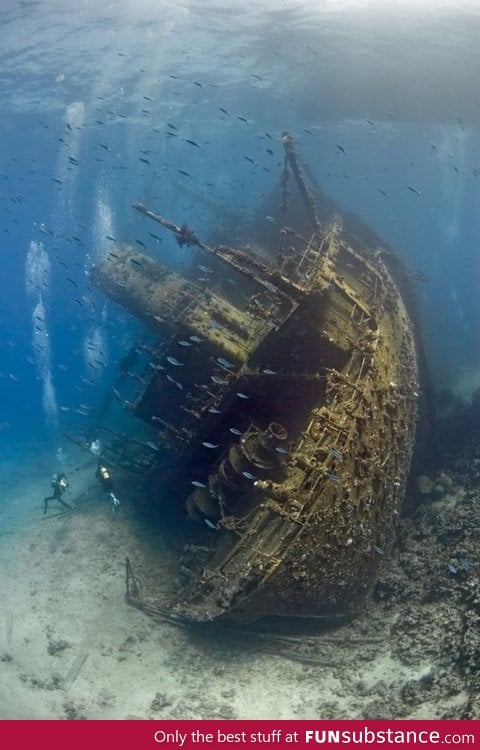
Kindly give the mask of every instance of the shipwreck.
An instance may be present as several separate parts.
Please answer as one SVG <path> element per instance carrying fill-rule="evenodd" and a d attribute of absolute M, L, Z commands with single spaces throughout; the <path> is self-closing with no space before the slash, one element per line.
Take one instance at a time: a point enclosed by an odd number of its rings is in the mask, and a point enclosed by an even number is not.
<path fill-rule="evenodd" d="M 162 610 L 190 622 L 246 623 L 268 616 L 299 617 L 330 617 L 350 611 L 373 586 L 381 559 L 392 541 L 395 519 L 403 499 L 414 440 L 418 396 L 415 336 L 389 254 L 346 231 L 339 215 L 320 222 L 315 201 L 290 135 L 283 133 L 285 160 L 282 181 L 281 222 L 268 228 L 273 234 L 269 247 L 205 243 L 186 224 L 177 225 L 139 203 L 132 207 L 174 235 L 180 247 L 193 248 L 191 262 L 179 273 L 130 245 L 119 246 L 90 271 L 93 285 L 144 324 L 151 337 L 123 361 L 113 393 L 120 405 L 151 428 L 151 439 L 138 442 L 114 435 L 107 447 L 110 462 L 149 475 L 149 487 L 168 488 L 168 493 L 158 491 L 158 501 L 170 503 L 183 527 L 184 544 L 178 560 L 179 589 L 171 601 L 161 603 Z M 300 208 L 290 214 L 294 186 Z M 101 434 L 101 415 L 91 436 Z"/>

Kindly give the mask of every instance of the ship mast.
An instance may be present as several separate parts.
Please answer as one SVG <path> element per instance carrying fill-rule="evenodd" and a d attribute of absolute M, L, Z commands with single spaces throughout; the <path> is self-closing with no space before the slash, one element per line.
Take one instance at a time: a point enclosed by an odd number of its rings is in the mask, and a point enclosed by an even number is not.
<path fill-rule="evenodd" d="M 166 228 L 173 233 L 179 246 L 194 246 L 216 257 L 240 273 L 256 282 L 270 291 L 275 291 L 283 294 L 298 301 L 304 297 L 306 292 L 304 286 L 278 270 L 270 267 L 243 251 L 226 245 L 219 245 L 211 247 L 200 240 L 192 229 L 185 223 L 179 226 L 147 208 L 144 204 L 137 202 L 132 204 L 133 208 Z M 290 165 L 315 235 L 322 237 L 321 225 L 316 214 L 316 207 L 314 199 L 308 188 L 299 159 L 294 147 L 293 139 L 290 133 L 283 131 L 282 138 L 285 154 L 283 213 L 286 213 L 286 194 L 287 164 Z M 311 251 L 310 243 L 303 239 L 307 246 L 306 255 Z M 319 254 L 317 249 L 315 257 Z M 274 290 L 272 284 L 277 288 Z"/>
<path fill-rule="evenodd" d="M 282 140 L 284 147 L 286 160 L 290 165 L 300 193 L 303 199 L 307 213 L 314 231 L 319 234 L 321 233 L 321 225 L 316 215 L 316 207 L 314 199 L 309 190 L 302 170 L 299 158 L 295 150 L 292 135 L 287 131 L 282 132 Z"/>
<path fill-rule="evenodd" d="M 175 235 L 179 245 L 195 246 L 219 259 L 240 273 L 256 282 L 271 292 L 276 291 L 290 298 L 302 299 L 306 292 L 295 282 L 275 269 L 270 267 L 243 251 L 224 245 L 220 245 L 213 247 L 201 242 L 192 230 L 185 223 L 180 227 L 152 211 L 140 203 L 133 203 L 132 207 L 168 229 Z"/>

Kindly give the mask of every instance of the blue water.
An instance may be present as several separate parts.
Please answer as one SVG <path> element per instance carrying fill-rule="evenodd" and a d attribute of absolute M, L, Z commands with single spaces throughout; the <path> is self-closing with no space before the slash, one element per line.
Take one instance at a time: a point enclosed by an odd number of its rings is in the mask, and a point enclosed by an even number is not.
<path fill-rule="evenodd" d="M 412 271 L 423 270 L 430 281 L 417 287 L 429 364 L 436 386 L 467 395 L 480 383 L 478 285 L 480 102 L 478 96 L 480 11 L 476 2 L 372 2 L 349 0 L 298 3 L 290 0 L 168 2 L 164 0 L 26 1 L 3 0 L 0 22 L 0 205 L 2 249 L 0 439 L 4 455 L 26 444 L 58 449 L 66 418 L 86 419 L 76 411 L 82 404 L 94 409 L 111 385 L 117 360 L 133 342 L 139 326 L 89 286 L 88 269 L 115 244 L 106 235 L 122 241 L 146 243 L 150 252 L 176 265 L 187 261 L 189 250 L 180 250 L 167 235 L 160 244 L 148 234 L 153 227 L 130 207 L 139 200 L 179 224 L 185 221 L 204 239 L 226 212 L 236 212 L 247 222 L 278 182 L 282 166 L 281 131 L 288 128 L 321 187 L 344 207 L 356 212 L 394 248 Z"/>

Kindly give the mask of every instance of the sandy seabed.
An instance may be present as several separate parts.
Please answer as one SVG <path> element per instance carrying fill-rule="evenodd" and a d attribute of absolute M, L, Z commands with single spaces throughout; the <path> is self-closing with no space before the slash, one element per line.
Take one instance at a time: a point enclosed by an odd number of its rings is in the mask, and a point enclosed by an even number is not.
<path fill-rule="evenodd" d="M 50 474 L 57 469 L 49 456 L 32 455 L 3 461 L 0 470 L 2 497 L 0 505 L 0 719 L 42 719 L 373 718 L 480 718 L 478 687 L 480 652 L 479 536 L 475 534 L 478 500 L 455 483 L 447 494 L 401 522 L 396 550 L 384 559 L 384 571 L 373 596 L 359 617 L 347 624 L 293 641 L 286 637 L 239 639 L 196 633 L 150 617 L 125 603 L 125 559 L 128 554 L 139 574 L 148 573 L 149 582 L 158 576 L 158 592 L 167 594 L 175 579 L 175 560 L 159 529 L 152 528 L 138 512 L 133 491 L 126 498 L 118 486 L 121 508 L 115 516 L 94 479 L 94 464 L 84 454 L 71 453 L 65 468 L 72 484 L 65 498 L 75 508 L 69 513 L 53 501 L 44 517 L 42 498 L 49 493 Z M 471 570 L 452 575 L 446 563 L 461 556 L 470 560 Z M 444 536 L 455 518 L 458 536 Z"/>

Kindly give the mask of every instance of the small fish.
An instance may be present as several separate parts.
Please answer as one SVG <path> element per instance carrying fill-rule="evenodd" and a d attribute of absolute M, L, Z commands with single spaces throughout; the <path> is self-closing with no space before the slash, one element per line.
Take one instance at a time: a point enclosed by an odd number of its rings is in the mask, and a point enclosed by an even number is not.
<path fill-rule="evenodd" d="M 157 364 L 153 362 L 149 362 L 148 364 L 153 370 L 158 371 L 165 369 L 163 367 L 163 366 Z"/>
<path fill-rule="evenodd" d="M 237 397 L 238 397 L 245 400 L 249 399 L 249 396 L 242 392 L 238 392 L 236 393 Z"/>
<path fill-rule="evenodd" d="M 235 427 L 231 427 L 230 429 L 229 427 L 229 431 L 233 434 L 237 436 L 242 436 L 242 432 L 236 428 Z"/>
<path fill-rule="evenodd" d="M 218 444 L 214 444 L 210 442 L 206 441 L 202 442 L 202 445 L 208 449 L 215 449 L 219 447 Z"/>
<path fill-rule="evenodd" d="M 272 224 L 276 224 L 277 223 L 275 219 L 275 218 L 270 215 L 266 215 L 265 217 L 266 221 L 267 221 Z"/>
<path fill-rule="evenodd" d="M 270 282 L 266 281 L 265 283 L 264 281 L 264 285 L 267 289 L 273 293 L 279 292 L 278 291 L 277 287 Z"/>
<path fill-rule="evenodd" d="M 197 480 L 194 480 L 190 482 L 192 485 L 198 488 L 205 488 L 206 486 L 205 484 Z"/>
<path fill-rule="evenodd" d="M 198 265 L 198 268 L 204 273 L 210 274 L 214 272 L 213 271 L 212 269 L 207 267 L 204 265 Z"/>
<path fill-rule="evenodd" d="M 227 115 L 230 115 L 230 113 L 225 109 L 221 107 L 219 107 L 219 110 L 223 113 Z"/>
<path fill-rule="evenodd" d="M 200 82 L 196 81 L 193 81 L 194 85 L 195 85 L 200 88 L 203 88 L 203 86 Z"/>
<path fill-rule="evenodd" d="M 242 476 L 249 480 L 254 480 L 255 478 L 255 476 L 249 472 L 247 471 L 243 471 L 242 474 Z"/>
<path fill-rule="evenodd" d="M 233 367 L 234 365 L 224 358 L 223 357 L 219 357 L 218 359 L 217 357 L 217 362 L 222 366 L 228 369 Z"/>
<path fill-rule="evenodd" d="M 175 125 L 172 124 L 167 122 L 166 125 L 167 123 L 168 128 L 172 129 L 170 130 L 175 130 L 177 129 Z"/>
<path fill-rule="evenodd" d="M 341 452 L 334 449 L 330 449 L 330 452 L 332 456 L 338 459 L 343 459 L 343 455 Z"/>
<path fill-rule="evenodd" d="M 147 233 L 154 239 L 159 242 L 163 241 L 163 238 L 159 237 L 156 233 L 151 232 Z"/>
<path fill-rule="evenodd" d="M 197 143 L 194 141 L 190 139 L 185 139 L 185 142 L 195 147 L 200 148 L 202 147 Z"/>
<path fill-rule="evenodd" d="M 60 406 L 59 409 L 64 412 L 69 412 L 70 410 L 70 408 L 66 406 Z"/>
<path fill-rule="evenodd" d="M 182 340 L 181 340 L 177 342 L 179 345 L 185 347 L 189 347 L 193 345 L 188 341 Z"/>
<path fill-rule="evenodd" d="M 151 164 L 149 160 L 143 157 L 138 157 L 140 161 L 148 165 L 150 165 Z"/>
<path fill-rule="evenodd" d="M 154 443 L 150 441 L 148 441 L 147 444 L 147 446 L 156 451 L 160 450 L 159 449 L 159 446 Z"/>
<path fill-rule="evenodd" d="M 192 176 L 191 174 L 183 170 L 179 169 L 177 171 L 184 176 L 191 178 Z"/>
<path fill-rule="evenodd" d="M 74 287 L 78 288 L 78 284 L 72 279 L 69 277 L 65 277 L 67 281 L 73 285 Z"/>
<path fill-rule="evenodd" d="M 219 526 L 217 522 L 217 524 L 215 524 L 207 518 L 204 519 L 206 525 L 213 529 L 218 530 Z"/>
<path fill-rule="evenodd" d="M 210 407 L 208 410 L 209 413 L 216 414 L 220 414 L 221 412 L 220 410 L 213 407 Z"/>
<path fill-rule="evenodd" d="M 375 552 L 380 555 L 384 555 L 384 550 L 379 546 L 375 544 L 373 544 L 372 547 Z"/>
<path fill-rule="evenodd" d="M 332 480 L 335 481 L 340 481 L 340 479 L 337 475 L 333 474 L 328 474 L 327 477 Z"/>
<path fill-rule="evenodd" d="M 224 381 L 220 378 L 217 376 L 210 376 L 210 378 L 212 381 L 214 383 L 218 385 L 223 385 L 225 381 Z"/>
<path fill-rule="evenodd" d="M 268 368 L 262 370 L 263 373 L 269 375 L 275 375 L 276 373 L 276 372 Z"/>
<path fill-rule="evenodd" d="M 180 382 L 176 381 L 178 382 L 175 382 L 176 387 L 180 390 L 182 391 L 184 390 L 183 386 Z"/>
<path fill-rule="evenodd" d="M 450 573 L 454 574 L 453 575 L 457 574 L 457 567 L 454 565 L 450 563 L 447 566 L 448 569 Z"/>
<path fill-rule="evenodd" d="M 462 569 L 467 573 L 471 572 L 470 571 L 470 565 L 468 560 L 466 559 L 461 559 L 460 562 Z"/>
<path fill-rule="evenodd" d="M 105 235 L 106 239 L 110 240 L 111 241 L 116 241 L 116 238 L 112 237 L 114 236 L 109 235 Z"/>
<path fill-rule="evenodd" d="M 408 184 L 407 187 L 407 189 L 416 194 L 421 195 L 421 191 L 412 186 L 413 185 Z"/>
<path fill-rule="evenodd" d="M 281 454 L 288 454 L 288 450 L 285 448 L 281 446 L 276 446 L 275 451 Z"/>
<path fill-rule="evenodd" d="M 176 382 L 173 377 L 168 374 L 166 374 L 166 378 L 170 381 L 168 382 L 174 383 Z"/>
<path fill-rule="evenodd" d="M 237 116 L 237 119 L 247 124 L 248 124 L 248 120 L 245 117 L 241 116 Z"/>
<path fill-rule="evenodd" d="M 344 154 L 348 153 L 347 152 L 345 148 L 342 145 L 338 144 L 337 143 L 336 148 Z"/>
<path fill-rule="evenodd" d="M 257 164 L 255 160 L 251 157 L 247 155 L 244 155 L 244 157 L 247 161 L 251 163 L 255 166 L 257 166 Z"/>
<path fill-rule="evenodd" d="M 130 263 L 138 267 L 143 268 L 143 264 L 141 262 L 134 259 L 130 258 Z M 137 240 L 136 241 L 140 244 L 144 244 L 142 243 L 141 243 Z"/>
<path fill-rule="evenodd" d="M 167 362 L 173 366 L 178 366 L 176 367 L 183 366 L 183 363 L 179 362 L 176 358 L 171 356 L 167 356 L 166 358 Z"/>
<path fill-rule="evenodd" d="M 193 335 L 189 337 L 190 340 L 196 343 L 202 343 L 203 341 L 203 339 L 202 339 L 196 335 Z"/>

